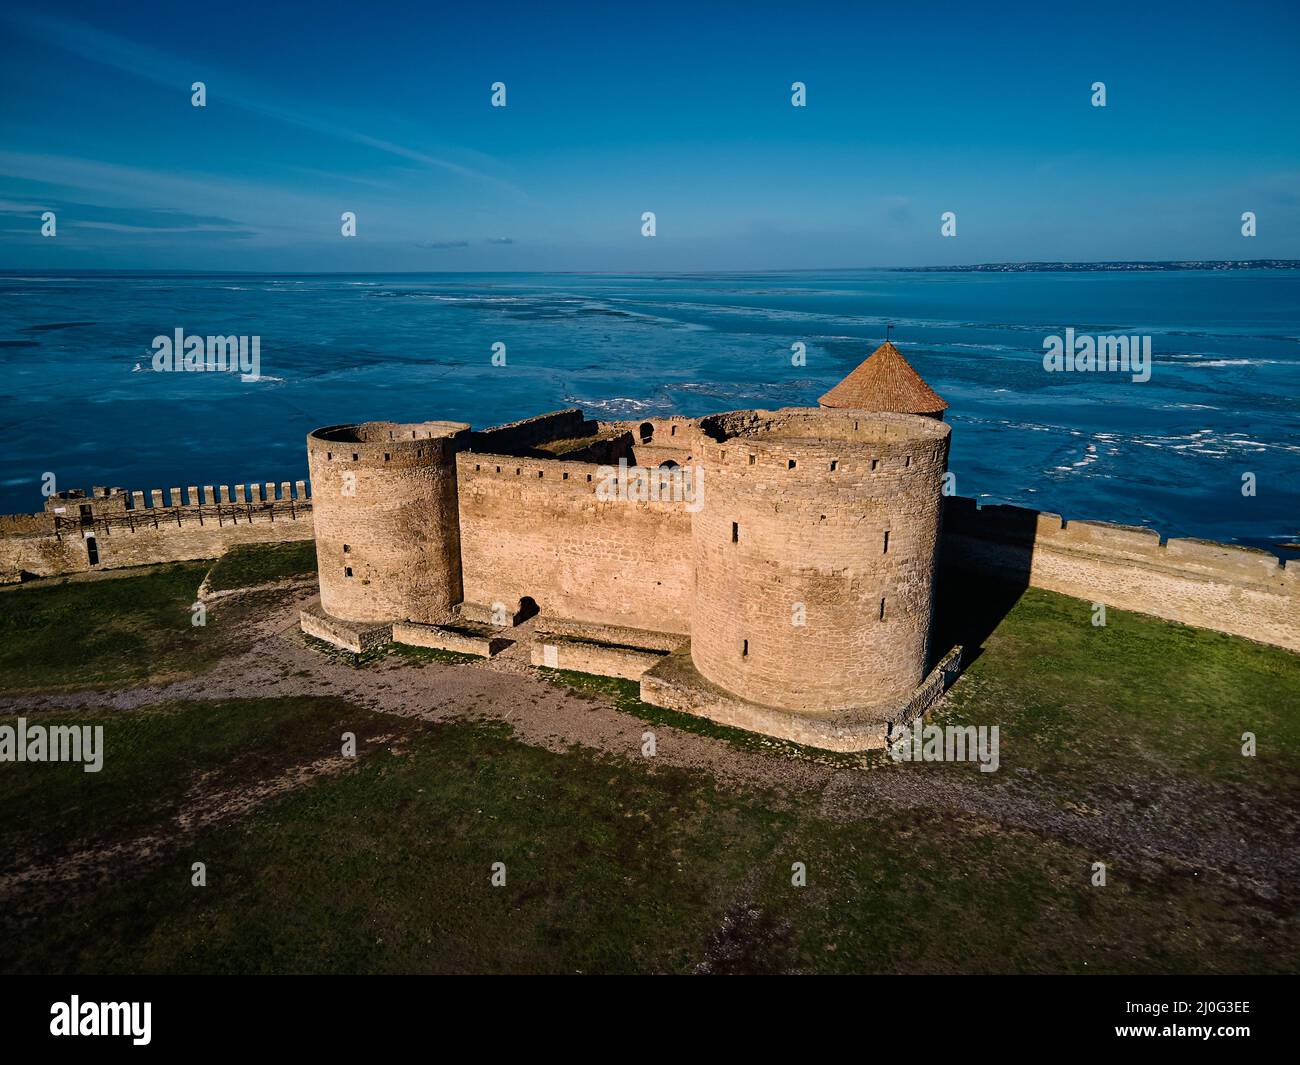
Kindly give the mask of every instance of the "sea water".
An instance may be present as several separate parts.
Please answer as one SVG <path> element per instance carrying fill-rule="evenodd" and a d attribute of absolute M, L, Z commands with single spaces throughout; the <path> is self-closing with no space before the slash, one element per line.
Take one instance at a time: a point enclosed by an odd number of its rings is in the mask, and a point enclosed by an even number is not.
<path fill-rule="evenodd" d="M 901 351 L 948 404 L 957 494 L 1193 536 L 1273 548 L 1300 540 L 1300 271 L 1054 273 L 848 271 L 654 276 L 544 274 L 406 275 L 10 274 L 0 277 L 0 411 L 7 437 L 0 480 L 0 513 L 38 511 L 47 473 L 59 489 L 117 485 L 129 490 L 300 479 L 306 475 L 304 436 L 315 427 L 349 421 L 452 419 L 485 426 L 573 405 L 600 419 L 812 404 L 890 335 Z M 1066 331 L 1150 337 L 1150 380 L 1119 373 L 1054 373 L 1044 370 L 1044 342 Z M 174 332 L 260 338 L 261 370 L 255 382 L 231 373 L 154 372 L 153 338 Z"/>

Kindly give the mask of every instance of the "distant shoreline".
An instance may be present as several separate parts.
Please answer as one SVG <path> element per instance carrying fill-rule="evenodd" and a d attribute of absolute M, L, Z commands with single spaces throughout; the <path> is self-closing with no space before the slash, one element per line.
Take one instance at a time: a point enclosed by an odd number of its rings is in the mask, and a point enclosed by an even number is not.
<path fill-rule="evenodd" d="M 1033 262 L 991 263 L 961 266 L 891 267 L 895 272 L 1153 272 L 1176 271 L 1281 270 L 1300 269 L 1300 260 L 1272 259 L 1252 260 L 1214 260 L 1079 262 Z"/>
<path fill-rule="evenodd" d="M 1254 260 L 1178 260 L 1156 261 L 1042 262 L 1017 262 L 930 266 L 874 266 L 744 270 L 681 271 L 523 270 L 475 271 L 471 270 L 337 271 L 254 271 L 195 269 L 106 269 L 0 268 L 0 277 L 190 277 L 197 278 L 258 277 L 386 277 L 446 275 L 467 276 L 567 276 L 653 278 L 750 276 L 865 272 L 998 273 L 1174 272 L 1179 271 L 1300 270 L 1300 260 L 1282 259 L 1258 259 Z"/>

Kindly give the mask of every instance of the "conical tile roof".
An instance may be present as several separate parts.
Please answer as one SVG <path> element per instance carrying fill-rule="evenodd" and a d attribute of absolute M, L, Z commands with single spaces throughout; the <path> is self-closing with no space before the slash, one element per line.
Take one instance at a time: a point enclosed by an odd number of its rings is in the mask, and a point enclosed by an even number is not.
<path fill-rule="evenodd" d="M 845 408 L 902 413 L 937 415 L 947 409 L 948 404 L 931 389 L 891 342 L 886 341 L 846 377 L 819 399 L 820 406 L 830 408 Z"/>

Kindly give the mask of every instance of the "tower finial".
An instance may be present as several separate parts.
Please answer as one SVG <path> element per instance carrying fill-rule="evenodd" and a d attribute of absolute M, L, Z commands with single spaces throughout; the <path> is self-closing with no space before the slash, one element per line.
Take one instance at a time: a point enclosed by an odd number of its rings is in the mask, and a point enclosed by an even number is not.
<path fill-rule="evenodd" d="M 892 322 L 887 323 L 887 330 L 886 343 L 891 342 L 891 338 L 892 330 L 894 326 Z"/>

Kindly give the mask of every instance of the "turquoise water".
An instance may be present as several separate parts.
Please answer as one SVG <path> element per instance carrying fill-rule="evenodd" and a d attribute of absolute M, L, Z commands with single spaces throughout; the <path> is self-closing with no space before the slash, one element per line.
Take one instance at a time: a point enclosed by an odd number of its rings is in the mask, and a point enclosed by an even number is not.
<path fill-rule="evenodd" d="M 117 485 L 131 490 L 305 477 L 304 435 L 315 426 L 352 420 L 454 418 L 482 426 L 574 404 L 595 418 L 704 413 L 742 407 L 811 404 L 882 341 L 889 321 L 899 348 L 951 406 L 953 469 L 959 494 L 1203 537 L 1274 547 L 1300 538 L 1300 272 L 1004 273 L 835 272 L 692 276 L 481 275 L 235 276 L 197 275 L 0 276 L 0 357 L 6 372 L 0 407 L 8 439 L 0 492 L 0 512 L 39 510 L 42 475 L 54 472 L 59 488 Z M 1046 373 L 1042 367 L 1043 339 L 1072 325 L 1078 333 L 1151 335 L 1155 365 L 1146 384 L 1120 374 Z M 262 381 L 248 384 L 229 374 L 151 372 L 151 339 L 179 328 L 189 334 L 260 335 Z M 791 365 L 791 344 L 807 345 L 807 366 Z M 492 344 L 505 343 L 507 366 L 491 366 Z M 1242 496 L 1244 473 L 1256 475 L 1257 495 Z"/>

